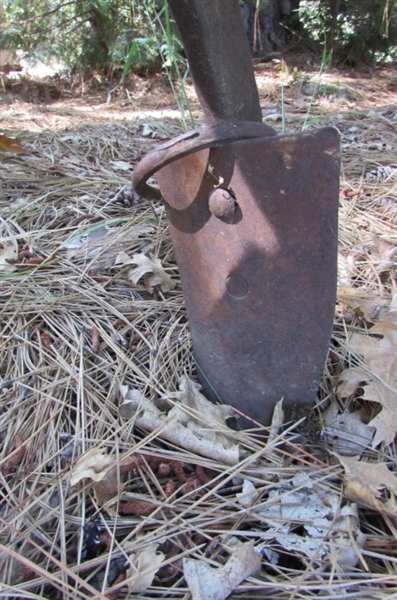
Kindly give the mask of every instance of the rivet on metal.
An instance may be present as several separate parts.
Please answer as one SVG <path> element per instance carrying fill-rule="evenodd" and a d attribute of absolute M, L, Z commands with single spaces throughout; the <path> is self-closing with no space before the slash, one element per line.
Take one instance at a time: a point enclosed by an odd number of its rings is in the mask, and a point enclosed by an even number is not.
<path fill-rule="evenodd" d="M 226 287 L 228 291 L 231 296 L 237 299 L 241 299 L 245 297 L 248 292 L 249 287 L 246 279 L 240 275 L 235 274 L 229 276 L 226 282 Z"/>
<path fill-rule="evenodd" d="M 216 217 L 226 222 L 231 223 L 234 218 L 237 206 L 237 204 L 234 196 L 228 189 L 217 188 L 212 191 L 209 197 L 209 208 L 211 213 Z"/>

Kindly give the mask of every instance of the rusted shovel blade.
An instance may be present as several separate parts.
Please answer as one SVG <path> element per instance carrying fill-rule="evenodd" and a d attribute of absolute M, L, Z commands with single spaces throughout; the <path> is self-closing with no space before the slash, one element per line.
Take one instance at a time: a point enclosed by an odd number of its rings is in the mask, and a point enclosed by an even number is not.
<path fill-rule="evenodd" d="M 286 409 L 313 403 L 318 390 L 327 353 L 332 327 L 336 292 L 337 222 L 339 178 L 339 133 L 331 127 L 316 132 L 266 137 L 255 140 L 235 142 L 226 147 L 200 151 L 163 168 L 158 175 L 170 222 L 172 238 L 182 282 L 200 380 L 208 397 L 230 404 L 260 423 L 268 425 L 276 402 L 283 397 Z M 235 196 L 237 206 L 233 217 L 218 217 L 210 212 L 209 195 L 216 189 L 223 189 Z"/>
<path fill-rule="evenodd" d="M 276 402 L 284 396 L 286 409 L 313 402 L 319 386 L 332 328 L 336 286 L 337 220 L 339 176 L 339 136 L 335 129 L 277 137 L 274 131 L 261 123 L 261 109 L 238 0 L 168 0 L 181 36 L 206 123 L 204 127 L 174 139 L 153 151 L 138 164 L 134 172 L 133 183 L 137 191 L 149 198 L 159 198 L 159 191 L 146 185 L 146 180 L 160 168 L 158 179 L 166 203 L 193 339 L 193 348 L 201 381 L 208 396 L 232 405 L 261 423 L 269 423 Z"/>

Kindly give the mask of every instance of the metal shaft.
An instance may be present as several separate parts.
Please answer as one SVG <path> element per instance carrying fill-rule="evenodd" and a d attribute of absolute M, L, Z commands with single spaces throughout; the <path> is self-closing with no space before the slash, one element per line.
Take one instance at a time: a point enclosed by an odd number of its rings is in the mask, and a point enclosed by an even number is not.
<path fill-rule="evenodd" d="M 255 81 L 249 48 L 245 32 L 240 8 L 237 0 L 169 0 L 169 5 L 183 42 L 197 94 L 207 122 L 212 123 L 221 120 L 233 121 L 237 120 L 262 121 L 258 92 Z"/>

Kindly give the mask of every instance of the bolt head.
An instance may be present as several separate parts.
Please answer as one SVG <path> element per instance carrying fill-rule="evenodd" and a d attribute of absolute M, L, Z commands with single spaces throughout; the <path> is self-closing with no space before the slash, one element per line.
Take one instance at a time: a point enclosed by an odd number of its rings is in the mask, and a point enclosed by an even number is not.
<path fill-rule="evenodd" d="M 215 188 L 211 193 L 209 197 L 209 209 L 212 214 L 216 217 L 224 221 L 229 222 L 233 220 L 236 210 L 236 201 L 234 197 L 229 190 L 220 188 Z"/>

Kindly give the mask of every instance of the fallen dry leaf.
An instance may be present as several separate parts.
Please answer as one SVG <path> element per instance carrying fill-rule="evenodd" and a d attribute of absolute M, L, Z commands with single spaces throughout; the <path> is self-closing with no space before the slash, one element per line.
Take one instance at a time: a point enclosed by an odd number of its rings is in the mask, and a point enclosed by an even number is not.
<path fill-rule="evenodd" d="M 359 367 L 352 367 L 342 372 L 339 378 L 337 392 L 337 396 L 341 399 L 345 398 L 349 398 L 358 388 L 365 384 L 367 376 L 364 370 Z"/>
<path fill-rule="evenodd" d="M 368 401 L 379 402 L 382 406 L 381 412 L 372 419 L 368 425 L 375 428 L 376 432 L 371 447 L 376 447 L 383 442 L 388 445 L 393 442 L 397 429 L 397 311 L 389 311 L 383 315 L 381 320 L 371 327 L 367 335 L 357 333 L 353 335 L 348 345 L 350 350 L 363 357 L 366 367 L 353 367 L 346 370 L 340 376 L 340 385 L 337 391 L 338 398 L 348 397 L 359 387 L 364 387 L 364 392 L 361 398 Z"/>
<path fill-rule="evenodd" d="M 392 443 L 395 437 L 397 429 L 397 394 L 396 390 L 397 382 L 397 357 L 393 364 L 394 376 L 389 378 L 389 384 L 393 387 L 392 391 L 381 382 L 373 381 L 369 383 L 365 386 L 365 393 L 361 398 L 364 400 L 380 402 L 382 405 L 382 411 L 369 422 L 369 426 L 374 427 L 376 431 L 371 447 L 375 448 L 384 442 L 387 445 Z"/>
<path fill-rule="evenodd" d="M 109 244 L 109 237 L 112 235 L 108 225 L 96 225 L 94 226 L 85 228 L 81 233 L 67 240 L 64 247 L 67 248 L 67 258 L 71 260 L 83 252 L 85 256 L 92 257 L 96 255 L 105 247 Z"/>
<path fill-rule="evenodd" d="M 7 261 L 12 261 L 16 260 L 17 256 L 17 251 L 15 247 L 10 244 L 0 243 L 0 273 L 11 273 L 16 270 L 16 266 Z"/>
<path fill-rule="evenodd" d="M 396 495 L 397 497 L 397 476 L 391 471 L 390 471 L 385 463 L 371 463 L 359 461 L 359 457 L 347 457 L 335 454 L 345 470 L 344 483 L 344 493 L 347 498 L 367 505 L 383 513 L 391 514 L 396 516 L 397 512 Z"/>
<path fill-rule="evenodd" d="M 394 257 L 397 253 L 397 245 L 389 243 L 379 238 L 379 236 L 373 235 L 373 245 L 369 249 L 370 254 L 373 259 L 375 264 L 376 276 L 378 277 L 380 273 L 381 273 L 390 269 L 393 267 L 393 262 Z"/>
<path fill-rule="evenodd" d="M 284 418 L 285 414 L 283 408 L 283 398 L 277 402 L 274 408 L 267 443 L 267 447 L 272 451 L 271 445 L 277 438 L 282 427 L 284 422 Z"/>
<path fill-rule="evenodd" d="M 339 252 L 338 253 L 338 263 L 337 280 L 338 290 L 341 286 L 350 287 L 352 278 L 355 273 L 356 269 L 355 260 L 355 255 L 351 253 L 346 256 Z"/>
<path fill-rule="evenodd" d="M 228 597 L 239 584 L 252 575 L 259 571 L 261 564 L 261 554 L 255 550 L 253 542 L 249 542 L 239 545 L 234 553 L 229 559 L 226 564 L 218 568 L 215 568 L 204 562 L 198 560 L 188 559 L 184 559 L 183 564 L 184 575 L 193 600 L 223 600 Z"/>
<path fill-rule="evenodd" d="M 122 485 L 120 484 L 119 471 L 115 456 L 107 454 L 103 449 L 97 448 L 88 451 L 84 453 L 74 466 L 71 472 L 70 483 L 72 487 L 78 484 L 81 480 L 87 479 L 92 480 L 98 505 L 102 506 L 122 492 Z"/>
<path fill-rule="evenodd" d="M 350 249 L 347 255 L 338 251 L 338 299 L 341 300 L 343 296 L 361 296 L 369 292 L 363 287 L 357 287 L 357 276 L 362 276 L 360 264 L 366 264 L 368 268 L 365 278 L 369 281 L 376 280 L 380 274 L 392 270 L 397 252 L 397 245 L 381 239 L 377 234 L 369 236 L 366 240 Z M 383 301 L 378 298 L 379 304 Z"/>
<path fill-rule="evenodd" d="M 153 138 L 159 136 L 153 127 L 147 123 L 144 123 L 142 129 L 142 133 L 140 134 L 144 137 L 151 137 Z"/>
<path fill-rule="evenodd" d="M 229 445 L 231 431 L 226 424 L 226 420 L 235 415 L 232 406 L 220 404 L 215 404 L 211 402 L 200 392 L 201 386 L 184 375 L 179 379 L 179 391 L 169 396 L 171 398 L 176 398 L 177 402 L 168 414 L 169 418 L 175 419 L 197 434 L 215 443 Z"/>
<path fill-rule="evenodd" d="M 252 506 L 249 510 L 257 512 L 264 521 L 268 523 L 278 544 L 286 550 L 319 562 L 323 565 L 325 560 L 336 563 L 341 570 L 348 569 L 355 566 L 359 559 L 356 550 L 356 546 L 361 547 L 364 542 L 364 537 L 359 528 L 359 521 L 356 505 L 348 505 L 341 507 L 341 499 L 339 493 L 324 489 L 315 483 L 307 473 L 298 473 L 285 488 L 269 490 L 268 504 L 261 503 L 258 508 Z M 354 533 L 355 545 L 349 537 L 349 530 Z M 300 531 L 295 530 L 298 524 Z M 238 502 L 242 504 L 241 497 Z"/>
<path fill-rule="evenodd" d="M 167 274 L 162 265 L 160 259 L 154 258 L 152 254 L 150 257 L 145 256 L 147 255 L 135 253 L 131 260 L 131 264 L 137 264 L 135 268 L 130 270 L 128 276 L 131 281 L 136 285 L 141 278 L 145 276 L 145 283 L 152 288 L 159 285 L 164 292 L 174 289 L 175 283 L 169 275 Z"/>
<path fill-rule="evenodd" d="M 126 252 L 122 250 L 117 255 L 115 261 L 115 265 L 118 266 L 122 266 L 130 264 L 133 264 L 133 260 Z"/>
<path fill-rule="evenodd" d="M 386 311 L 389 304 L 389 300 L 385 298 L 380 298 L 379 294 L 368 292 L 360 288 L 355 288 L 347 286 L 338 287 L 338 302 L 343 305 L 345 305 L 345 310 L 349 308 L 354 311 L 355 314 L 364 318 L 368 322 L 373 322 L 378 319 L 382 313 Z"/>
<path fill-rule="evenodd" d="M 364 423 L 362 419 L 361 411 L 351 412 L 346 411 L 339 413 L 338 407 L 336 401 L 331 403 L 330 407 L 324 412 L 323 416 L 325 440 L 329 448 L 338 453 L 346 456 L 361 455 L 370 444 L 374 435 L 374 428 Z"/>
<path fill-rule="evenodd" d="M 236 493 L 236 497 L 239 504 L 245 508 L 249 507 L 257 500 L 260 495 L 252 482 L 248 480 L 244 480 L 243 483 L 242 492 Z"/>
<path fill-rule="evenodd" d="M 225 419 L 234 413 L 232 407 L 224 405 L 215 405 L 206 399 L 199 391 L 199 386 L 185 376 L 180 379 L 180 391 L 172 395 L 179 400 L 168 413 L 163 412 L 152 402 L 146 399 L 136 390 L 129 390 L 127 386 L 121 386 L 121 390 L 124 400 L 119 409 L 119 414 L 124 418 L 134 418 L 136 425 L 144 430 L 152 431 L 158 428 L 160 437 L 169 441 L 185 449 L 230 465 L 236 464 L 239 460 L 239 446 L 234 442 L 232 430 L 225 424 Z M 182 405 L 183 400 L 186 400 L 186 406 Z"/>
<path fill-rule="evenodd" d="M 165 555 L 157 550 L 160 544 L 150 542 L 137 552 L 134 551 L 129 554 L 129 549 L 135 547 L 135 542 L 130 542 L 125 545 L 124 550 L 129 556 L 128 560 L 130 565 L 127 571 L 127 582 L 129 594 L 135 594 L 144 592 L 152 583 L 155 575 L 165 557 Z M 140 542 L 143 540 L 140 537 Z"/>
<path fill-rule="evenodd" d="M 12 138 L 4 134 L 0 134 L 0 153 L 7 153 L 5 152 L 16 154 L 21 154 L 24 150 L 20 142 L 17 138 Z"/>
<path fill-rule="evenodd" d="M 115 170 L 125 171 L 129 171 L 133 168 L 131 163 L 127 161 L 117 160 L 112 160 L 108 162 L 112 167 Z"/>
<path fill-rule="evenodd" d="M 119 415 L 123 418 L 129 419 L 139 414 L 140 407 L 145 405 L 147 402 L 147 400 L 143 394 L 138 390 L 121 385 L 120 388 L 121 393 L 124 400 L 122 404 L 119 407 Z"/>

